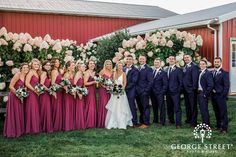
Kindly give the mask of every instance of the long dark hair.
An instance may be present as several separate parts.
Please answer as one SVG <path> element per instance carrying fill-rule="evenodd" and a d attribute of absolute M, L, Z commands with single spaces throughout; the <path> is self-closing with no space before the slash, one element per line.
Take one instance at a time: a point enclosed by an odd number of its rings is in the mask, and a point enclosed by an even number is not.
<path fill-rule="evenodd" d="M 68 73 L 68 68 L 70 67 L 72 63 L 76 63 L 73 61 L 69 61 L 67 62 L 66 62 L 65 66 L 64 75 L 67 71 Z"/>
<path fill-rule="evenodd" d="M 59 61 L 60 64 L 60 62 L 59 58 L 54 57 L 53 59 L 52 57 L 51 63 L 51 67 L 53 71 L 56 67 L 55 66 L 56 59 L 57 60 Z M 57 69 L 59 73 L 60 71 L 59 72 L 60 69 L 61 63 L 58 69 Z"/>
<path fill-rule="evenodd" d="M 96 66 L 96 62 L 94 60 L 90 59 L 89 59 L 86 66 L 87 71 L 89 68 L 89 64 L 90 62 L 94 62 L 95 65 L 94 70 L 95 72 L 97 68 Z"/>
<path fill-rule="evenodd" d="M 42 71 L 46 72 L 47 76 L 47 78 L 50 78 L 51 76 L 51 70 L 47 70 L 43 67 L 48 63 L 52 63 L 48 60 L 45 60 L 42 65 Z"/>

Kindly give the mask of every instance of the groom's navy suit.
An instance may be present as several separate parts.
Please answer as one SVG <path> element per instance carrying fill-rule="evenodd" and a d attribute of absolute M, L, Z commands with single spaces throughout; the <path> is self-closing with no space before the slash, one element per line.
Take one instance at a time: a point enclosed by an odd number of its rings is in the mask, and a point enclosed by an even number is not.
<path fill-rule="evenodd" d="M 132 113 L 133 119 L 132 118 L 133 125 L 137 125 L 137 109 L 135 104 L 136 90 L 136 86 L 138 79 L 139 72 L 137 68 L 132 65 L 130 68 L 126 67 L 122 70 L 126 73 L 127 69 L 128 70 L 127 77 L 127 82 L 125 90 L 128 98 L 130 108 Z"/>
<path fill-rule="evenodd" d="M 153 82 L 153 73 L 151 68 L 146 64 L 141 68 L 139 70 L 139 77 L 136 88 L 137 93 L 137 97 L 136 98 L 137 102 L 140 112 L 140 123 L 142 123 L 146 125 L 149 125 L 150 123 L 150 114 L 149 99 L 149 95 L 152 88 Z"/>

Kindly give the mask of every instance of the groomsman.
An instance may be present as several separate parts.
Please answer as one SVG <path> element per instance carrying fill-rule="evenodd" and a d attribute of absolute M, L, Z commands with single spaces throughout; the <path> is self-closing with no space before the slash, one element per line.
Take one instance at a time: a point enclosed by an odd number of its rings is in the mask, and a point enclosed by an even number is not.
<path fill-rule="evenodd" d="M 126 74 L 127 78 L 127 82 L 125 90 L 128 98 L 129 104 L 132 114 L 133 120 L 132 118 L 133 126 L 136 127 L 138 126 L 137 114 L 137 110 L 135 102 L 136 92 L 136 86 L 138 79 L 139 71 L 133 64 L 133 60 L 134 60 L 132 55 L 128 55 L 126 58 L 126 68 L 125 66 L 124 71 Z"/>
<path fill-rule="evenodd" d="M 229 91 L 230 85 L 229 77 L 229 73 L 222 69 L 222 60 L 220 57 L 216 57 L 214 60 L 214 67 L 215 69 L 211 72 L 213 72 L 213 76 L 214 86 L 212 94 L 212 100 L 213 108 L 215 113 L 216 121 L 216 127 L 221 130 L 222 133 L 226 133 L 228 128 L 228 124 L 227 107 L 227 96 Z"/>
<path fill-rule="evenodd" d="M 164 96 L 167 90 L 168 84 L 167 78 L 167 74 L 161 67 L 161 60 L 159 59 L 155 59 L 154 62 L 153 78 L 154 80 L 152 88 L 152 95 L 151 93 L 153 111 L 154 115 L 154 123 L 157 123 L 158 121 L 158 108 L 160 111 L 160 122 L 161 126 L 164 126 L 165 124 L 165 107 Z"/>
<path fill-rule="evenodd" d="M 213 80 L 213 76 L 211 72 L 207 70 L 207 61 L 205 60 L 201 60 L 199 66 L 200 64 L 200 67 L 201 71 L 199 75 L 198 86 L 198 99 L 200 111 L 202 119 L 202 123 L 209 125 L 209 118 L 208 103 L 208 99 L 210 96 L 212 90 L 214 86 Z"/>
<path fill-rule="evenodd" d="M 174 112 L 175 114 L 175 121 L 176 127 L 178 130 L 181 126 L 181 113 L 180 100 L 180 96 L 183 86 L 182 80 L 183 82 L 183 74 L 182 70 L 178 67 L 176 65 L 176 60 L 175 56 L 169 56 L 169 67 L 167 70 L 168 81 L 167 100 L 167 110 L 169 121 L 172 124 L 174 124 Z"/>
<path fill-rule="evenodd" d="M 185 100 L 186 116 L 186 123 L 191 123 L 189 124 L 193 127 L 195 127 L 197 123 L 197 92 L 198 84 L 199 70 L 198 66 L 194 63 L 193 64 L 191 55 L 187 54 L 185 54 L 184 57 L 185 64 L 186 64 L 183 70 L 183 78 L 184 96 Z"/>
<path fill-rule="evenodd" d="M 137 94 L 136 100 L 140 111 L 140 123 L 142 123 L 143 124 L 139 127 L 142 128 L 148 128 L 150 124 L 150 114 L 149 99 L 149 95 L 152 87 L 153 81 L 152 70 L 146 63 L 146 56 L 140 55 L 139 58 L 139 62 L 140 66 L 139 71 L 139 77 L 136 88 Z"/>

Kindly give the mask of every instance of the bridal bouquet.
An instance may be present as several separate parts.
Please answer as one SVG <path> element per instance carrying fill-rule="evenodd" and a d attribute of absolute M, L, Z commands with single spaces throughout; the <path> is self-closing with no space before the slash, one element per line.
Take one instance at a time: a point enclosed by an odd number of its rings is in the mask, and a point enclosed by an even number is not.
<path fill-rule="evenodd" d="M 114 85 L 114 81 L 112 79 L 108 78 L 104 78 L 102 84 L 103 82 L 103 84 L 106 88 L 108 91 L 112 90 Z"/>
<path fill-rule="evenodd" d="M 82 96 L 86 96 L 88 93 L 88 91 L 86 87 L 81 87 L 77 86 L 76 89 L 78 93 L 84 95 Z"/>
<path fill-rule="evenodd" d="M 35 87 L 34 87 L 36 91 L 39 95 L 45 92 L 45 87 L 44 89 L 43 85 L 38 83 Z"/>
<path fill-rule="evenodd" d="M 61 86 L 57 84 L 52 84 L 54 85 L 51 85 L 48 91 L 50 95 L 51 95 L 56 92 L 60 90 Z"/>
<path fill-rule="evenodd" d="M 29 94 L 26 89 L 25 87 L 21 87 L 17 89 L 15 93 L 16 95 L 21 101 L 23 104 L 23 99 L 27 97 Z"/>
<path fill-rule="evenodd" d="M 71 85 L 70 80 L 66 79 L 63 78 L 61 81 L 60 85 L 63 86 L 70 86 Z"/>
<path fill-rule="evenodd" d="M 118 97 L 124 94 L 124 90 L 122 86 L 123 85 L 119 85 L 115 84 L 114 85 L 111 91 L 111 94 L 116 95 L 117 95 L 118 100 L 120 98 Z"/>

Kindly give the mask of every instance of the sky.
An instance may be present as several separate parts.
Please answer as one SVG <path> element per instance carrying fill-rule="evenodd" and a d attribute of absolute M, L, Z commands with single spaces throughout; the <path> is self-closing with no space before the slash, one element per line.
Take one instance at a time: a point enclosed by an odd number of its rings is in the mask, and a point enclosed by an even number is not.
<path fill-rule="evenodd" d="M 180 14 L 182 14 L 196 11 L 200 10 L 217 6 L 234 2 L 236 2 L 236 0 L 89 0 L 92 1 L 99 1 L 108 2 L 121 3 L 134 4 L 147 5 L 158 6 L 174 12 Z"/>

